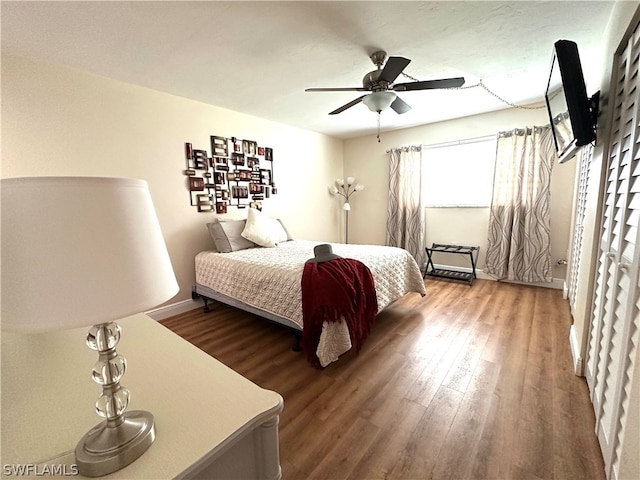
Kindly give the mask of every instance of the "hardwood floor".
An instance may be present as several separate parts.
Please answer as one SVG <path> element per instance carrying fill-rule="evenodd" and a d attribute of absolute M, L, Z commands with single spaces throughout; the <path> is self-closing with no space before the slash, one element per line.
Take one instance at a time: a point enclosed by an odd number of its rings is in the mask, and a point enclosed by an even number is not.
<path fill-rule="evenodd" d="M 280 453 L 284 479 L 525 479 L 604 479 L 604 466 L 594 431 L 594 417 L 585 380 L 573 375 L 568 336 L 571 320 L 568 305 L 558 290 L 479 280 L 471 287 L 461 283 L 426 279 L 427 297 L 411 293 L 384 310 L 376 319 L 376 325 L 359 354 L 349 352 L 322 371 L 308 366 L 303 354 L 292 352 L 293 337 L 288 329 L 219 303 L 209 315 L 199 309 L 162 321 L 165 326 L 262 387 L 279 392 L 285 400 L 280 422 Z"/>

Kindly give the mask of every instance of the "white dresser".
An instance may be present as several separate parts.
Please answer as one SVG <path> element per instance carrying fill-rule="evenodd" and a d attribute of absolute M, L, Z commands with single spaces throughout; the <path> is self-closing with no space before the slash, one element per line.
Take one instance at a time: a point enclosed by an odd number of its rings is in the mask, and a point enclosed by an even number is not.
<path fill-rule="evenodd" d="M 283 407 L 282 397 L 277 393 L 260 388 L 145 315 L 140 314 L 118 321 L 122 328 L 122 338 L 116 350 L 128 360 L 128 369 L 120 383 L 132 392 L 128 410 L 147 410 L 154 415 L 157 435 L 154 443 L 140 459 L 118 471 L 99 479 L 165 479 L 180 478 L 213 479 L 281 479 L 279 460 L 278 417 Z M 2 477 L 17 477 L 16 469 L 26 469 L 26 477 L 65 478 L 74 471 L 74 449 L 81 437 L 102 419 L 95 414 L 94 404 L 102 389 L 91 380 L 91 369 L 98 355 L 85 345 L 86 328 L 36 335 L 21 335 L 2 332 L 1 367 L 1 445 Z M 42 475 L 52 470 L 59 475 Z"/>

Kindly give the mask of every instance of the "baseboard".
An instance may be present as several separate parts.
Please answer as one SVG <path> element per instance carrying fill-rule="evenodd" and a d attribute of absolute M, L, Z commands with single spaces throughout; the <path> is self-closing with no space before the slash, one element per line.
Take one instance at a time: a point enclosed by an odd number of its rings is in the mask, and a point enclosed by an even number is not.
<path fill-rule="evenodd" d="M 181 314 L 197 308 L 202 307 L 202 301 L 189 299 L 172 304 L 159 307 L 146 312 L 144 312 L 156 321 L 165 319 L 175 315 Z M 536 282 L 530 283 L 502 280 L 506 282 L 539 286 L 550 288 L 562 289 L 564 284 L 564 279 L 553 279 L 553 282 L 549 283 Z M 436 268 L 455 270 L 467 272 L 473 271 L 470 267 L 465 267 L 442 265 L 435 264 Z M 476 269 L 476 275 L 478 279 L 493 280 L 497 279 L 485 273 L 480 269 Z"/>
<path fill-rule="evenodd" d="M 188 300 L 181 301 L 173 304 L 162 306 L 152 310 L 144 312 L 156 321 L 162 320 L 203 306 L 202 302 L 197 300 L 188 299 Z"/>
<path fill-rule="evenodd" d="M 499 280 L 508 283 L 510 283 L 543 287 L 557 289 L 564 289 L 565 279 L 555 278 L 550 282 L 524 282 L 508 280 Z M 436 269 L 445 269 L 466 272 L 473 272 L 471 267 L 450 266 L 448 265 L 434 264 Z M 495 277 L 485 273 L 482 269 L 476 269 L 476 277 L 479 279 L 498 281 Z"/>
<path fill-rule="evenodd" d="M 573 361 L 575 375 L 580 376 L 584 376 L 583 367 L 583 360 L 580 354 L 580 347 L 577 336 L 574 324 L 570 327 L 569 338 L 570 344 Z"/>

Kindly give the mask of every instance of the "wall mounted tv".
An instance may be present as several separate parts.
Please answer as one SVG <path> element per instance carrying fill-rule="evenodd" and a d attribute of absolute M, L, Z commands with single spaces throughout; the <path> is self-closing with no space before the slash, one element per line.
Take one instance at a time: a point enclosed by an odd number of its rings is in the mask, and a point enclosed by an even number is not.
<path fill-rule="evenodd" d="M 554 49 L 549 77 L 545 97 L 556 148 L 560 164 L 568 161 L 578 152 L 579 148 L 592 142 L 596 139 L 596 123 L 598 111 L 599 91 L 591 97 L 587 96 L 583 73 L 576 42 L 566 40 L 558 40 L 554 45 Z"/>

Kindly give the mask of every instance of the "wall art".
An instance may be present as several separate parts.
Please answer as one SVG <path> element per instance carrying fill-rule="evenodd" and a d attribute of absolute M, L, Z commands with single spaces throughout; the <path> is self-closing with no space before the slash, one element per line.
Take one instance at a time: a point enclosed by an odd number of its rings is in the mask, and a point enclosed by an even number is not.
<path fill-rule="evenodd" d="M 193 148 L 191 143 L 185 143 L 186 169 L 182 171 L 187 177 L 187 187 L 190 197 L 190 204 L 196 207 L 199 212 L 215 212 L 219 214 L 226 214 L 229 206 L 240 208 L 252 207 L 261 210 L 263 200 L 276 192 L 273 170 L 273 148 L 260 146 L 256 141 L 234 137 L 226 137 L 210 135 L 211 156 L 206 150 Z"/>

